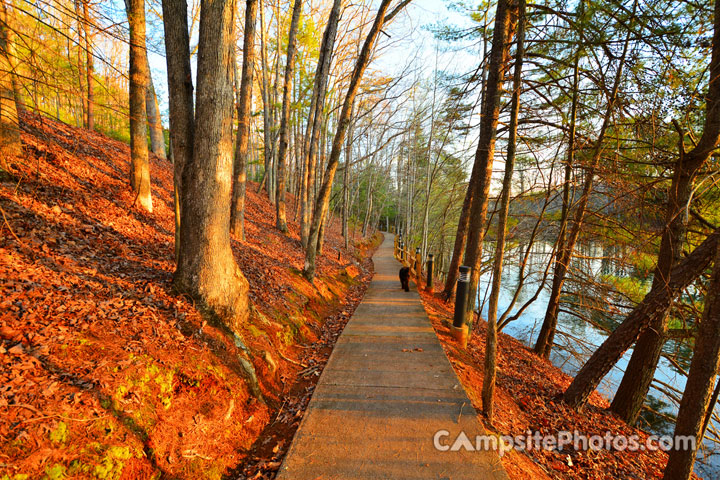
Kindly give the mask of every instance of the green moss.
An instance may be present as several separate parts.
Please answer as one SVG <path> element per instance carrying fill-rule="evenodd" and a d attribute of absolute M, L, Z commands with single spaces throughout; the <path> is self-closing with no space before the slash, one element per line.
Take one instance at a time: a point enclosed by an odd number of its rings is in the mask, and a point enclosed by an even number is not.
<path fill-rule="evenodd" d="M 78 475 L 85 473 L 89 473 L 91 469 L 91 466 L 84 463 L 76 459 L 71 462 L 67 473 L 71 476 Z"/>
<path fill-rule="evenodd" d="M 106 452 L 101 464 L 95 466 L 94 471 L 94 475 L 98 478 L 104 480 L 117 480 L 121 475 L 125 465 L 125 461 L 129 459 L 133 456 L 130 447 L 111 446 Z"/>
<path fill-rule="evenodd" d="M 248 330 L 251 335 L 255 338 L 261 337 L 262 336 L 266 334 L 263 331 L 251 324 L 251 325 L 248 326 Z"/>
<path fill-rule="evenodd" d="M 67 426 L 64 422 L 59 422 L 53 431 L 50 432 L 49 437 L 52 443 L 57 444 L 62 444 L 66 442 L 68 433 Z"/>
<path fill-rule="evenodd" d="M 633 301 L 639 303 L 645 296 L 649 290 L 650 285 L 646 282 L 639 279 L 628 277 L 620 277 L 612 275 L 606 275 L 602 277 L 604 281 L 612 285 L 619 292 L 625 295 Z"/>
<path fill-rule="evenodd" d="M 46 475 L 43 479 L 50 480 L 58 480 L 66 478 L 66 468 L 61 464 L 55 464 L 45 468 Z"/>
<path fill-rule="evenodd" d="M 198 479 L 202 478 L 210 480 L 222 480 L 224 468 L 220 463 L 209 463 L 206 461 L 196 458 L 191 461 L 188 469 L 189 477 Z"/>

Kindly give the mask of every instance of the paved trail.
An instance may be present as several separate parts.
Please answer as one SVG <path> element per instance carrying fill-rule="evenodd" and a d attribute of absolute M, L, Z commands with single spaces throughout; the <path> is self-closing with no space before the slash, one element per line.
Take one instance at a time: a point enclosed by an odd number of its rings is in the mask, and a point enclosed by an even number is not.
<path fill-rule="evenodd" d="M 442 442 L 449 445 L 461 430 L 474 442 L 475 436 L 485 432 L 475 417 L 476 413 L 442 349 L 415 289 L 405 292 L 401 290 L 398 275 L 400 265 L 393 256 L 393 239 L 386 233 L 385 240 L 373 258 L 376 272 L 364 298 L 340 337 L 322 374 L 307 410 L 277 477 L 282 480 L 379 479 L 507 479 L 506 475 L 495 452 L 439 451 L 434 447 L 433 438 L 438 430 L 451 432 Z"/>

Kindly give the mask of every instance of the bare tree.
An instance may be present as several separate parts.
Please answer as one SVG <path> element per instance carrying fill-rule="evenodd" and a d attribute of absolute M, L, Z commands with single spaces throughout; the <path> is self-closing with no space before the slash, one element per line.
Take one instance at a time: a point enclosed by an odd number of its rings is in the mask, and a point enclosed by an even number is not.
<path fill-rule="evenodd" d="M 717 246 L 715 255 L 714 266 L 709 285 L 702 319 L 699 323 L 692 360 L 677 417 L 674 434 L 675 438 L 682 436 L 691 437 L 696 440 L 693 448 L 680 449 L 679 445 L 670 451 L 663 479 L 671 480 L 685 480 L 690 479 L 697 450 L 703 438 L 705 425 L 704 421 L 708 408 L 714 408 L 710 401 L 720 361 L 720 245 Z"/>
<path fill-rule="evenodd" d="M 346 133 L 350 122 L 350 112 L 359 87 L 360 81 L 366 68 L 370 61 L 371 54 L 374 49 L 374 45 L 384 23 L 394 17 L 409 1 L 403 1 L 386 17 L 386 13 L 392 0 L 382 0 L 374 22 L 364 42 L 353 71 L 346 96 L 337 123 L 337 128 L 333 140 L 330 156 L 314 212 L 307 244 L 303 273 L 305 277 L 312 281 L 315 275 L 316 259 L 319 247 L 320 230 L 328 210 L 332 185 L 337 168 Z"/>
<path fill-rule="evenodd" d="M 289 139 L 289 123 L 292 83 L 296 52 L 297 50 L 296 39 L 299 20 L 302 9 L 302 0 L 295 0 L 293 10 L 288 40 L 287 58 L 285 67 L 279 145 L 277 164 L 277 191 L 276 214 L 276 227 L 283 232 L 287 232 L 286 205 L 285 195 L 286 183 L 286 161 Z"/>
<path fill-rule="evenodd" d="M 243 63 L 239 88 L 237 88 L 238 79 L 236 75 L 236 89 L 238 93 L 237 109 L 238 121 L 238 130 L 233 168 L 233 176 L 234 180 L 231 207 L 230 232 L 245 241 L 244 220 L 247 168 L 249 153 L 248 148 L 249 144 L 252 100 L 252 89 L 254 76 L 255 50 L 254 44 L 258 4 L 258 0 L 247 0 L 246 4 L 243 49 Z"/>
<path fill-rule="evenodd" d="M 7 22 L 7 11 L 4 1 L 0 6 L 0 173 L 7 172 L 9 167 L 7 161 L 12 158 L 19 157 L 22 153 L 18 112 L 14 90 L 14 83 L 13 79 L 14 71 L 9 55 L 12 53 Z"/>
<path fill-rule="evenodd" d="M 135 204 L 152 213 L 152 206 L 148 149 L 146 137 L 146 126 L 147 116 L 145 103 L 149 70 L 146 49 L 146 30 L 144 0 L 127 0 L 128 18 L 130 29 L 130 128 L 131 154 L 131 169 L 130 182 L 132 189 L 136 196 Z"/>
<path fill-rule="evenodd" d="M 315 74 L 313 90 L 304 141 L 303 154 L 304 170 L 302 182 L 300 227 L 301 231 L 301 243 L 306 248 L 310 229 L 311 215 L 314 204 L 314 195 L 315 186 L 314 182 L 317 159 L 317 147 L 320 135 L 322 114 L 327 86 L 328 77 L 332 59 L 332 54 L 336 36 L 340 14 L 341 0 L 334 0 L 323 35 L 318 62 Z"/>
<path fill-rule="evenodd" d="M 248 316 L 248 283 L 236 263 L 231 249 L 229 228 L 232 169 L 232 145 L 233 71 L 234 48 L 233 40 L 235 3 L 231 0 L 227 1 L 202 0 L 199 32 L 195 129 L 192 158 L 184 165 L 181 194 L 182 211 L 180 252 L 174 282 L 176 289 L 195 298 L 201 309 L 214 318 L 220 320 L 235 333 Z"/>

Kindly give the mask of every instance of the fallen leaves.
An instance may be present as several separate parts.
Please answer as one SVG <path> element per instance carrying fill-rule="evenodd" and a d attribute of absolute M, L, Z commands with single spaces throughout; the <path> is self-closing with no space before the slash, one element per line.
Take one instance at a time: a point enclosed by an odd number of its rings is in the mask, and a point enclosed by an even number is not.
<path fill-rule="evenodd" d="M 275 451 L 265 460 L 268 472 L 283 456 L 291 430 L 297 425 L 329 352 L 362 293 L 371 264 L 357 265 L 353 253 L 342 248 L 336 224 L 329 225 L 325 239 L 332 255 L 320 257 L 316 288 L 299 275 L 303 260 L 297 223 L 289 221 L 290 237 L 276 231 L 270 201 L 251 182 L 248 191 L 245 244 L 233 241 L 233 251 L 250 284 L 253 307 L 269 321 L 259 336 L 243 336 L 271 407 L 252 400 L 236 361 L 238 350 L 216 329 L 205 324 L 189 298 L 175 296 L 172 290 L 173 254 L 172 170 L 168 161 L 150 158 L 155 210 L 151 215 L 132 208 L 133 197 L 128 188 L 129 147 L 100 135 L 32 114 L 23 115 L 25 161 L 12 164 L 20 182 L 0 184 L 0 204 L 4 218 L 0 220 L 0 390 L 0 475 L 28 474 L 31 478 L 43 477 L 47 465 L 102 465 L 120 447 L 130 457 L 125 478 L 150 478 L 161 469 L 172 478 L 196 478 L 190 465 L 209 470 L 236 467 L 259 437 L 286 399 L 287 429 L 277 436 L 264 437 Z M 67 423 L 66 435 L 49 438 L 59 419 Z M 297 337 L 286 333 L 297 331 L 306 337 L 307 349 L 297 347 Z M 349 265 L 360 273 L 354 282 L 346 283 Z M 310 370 L 299 376 L 300 364 Z M 332 295 L 324 298 L 318 288 Z"/>
<path fill-rule="evenodd" d="M 538 358 L 518 340 L 501 333 L 498 339 L 498 364 L 495 396 L 494 423 L 485 427 L 502 435 L 526 435 L 528 431 L 548 435 L 577 431 L 588 437 L 595 435 L 604 436 L 606 432 L 625 436 L 638 435 L 642 443 L 649 434 L 625 424 L 606 410 L 610 403 L 596 392 L 590 398 L 590 404 L 579 413 L 557 399 L 571 381 L 570 377 L 549 363 Z M 511 478 L 603 479 L 608 478 L 661 478 L 667 456 L 664 452 L 599 450 L 551 449 L 536 448 L 522 453 L 512 452 L 501 459 Z M 474 334 L 467 350 L 460 350 L 450 335 L 448 326 L 453 314 L 451 306 L 433 295 L 421 292 L 424 306 L 451 362 L 477 410 L 481 410 L 480 401 L 483 381 L 484 333 Z M 479 331 L 486 332 L 482 324 Z"/>

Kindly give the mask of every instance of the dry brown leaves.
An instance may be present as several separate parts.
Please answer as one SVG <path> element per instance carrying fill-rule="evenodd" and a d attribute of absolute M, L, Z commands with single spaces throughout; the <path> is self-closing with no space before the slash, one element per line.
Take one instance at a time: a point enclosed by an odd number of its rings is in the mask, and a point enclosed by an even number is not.
<path fill-rule="evenodd" d="M 498 344 L 498 364 L 495 397 L 495 423 L 485 427 L 502 435 L 522 435 L 529 431 L 555 436 L 560 431 L 577 432 L 587 436 L 597 435 L 604 436 L 607 431 L 615 435 L 638 435 L 642 442 L 648 437 L 648 433 L 628 426 L 606 410 L 610 403 L 597 392 L 593 393 L 588 406 L 579 412 L 562 403 L 558 398 L 573 379 L 556 367 L 536 356 L 518 340 L 501 333 Z M 577 451 L 571 448 L 563 450 L 535 449 L 525 453 L 512 452 L 501 459 L 511 478 L 523 479 L 528 478 L 593 479 L 620 478 L 661 478 L 668 455 L 664 452 L 599 450 Z M 466 352 L 461 350 L 451 336 L 447 325 L 452 322 L 452 306 L 433 296 L 421 291 L 423 302 L 442 344 L 476 409 L 481 410 L 481 395 L 483 379 L 483 362 L 485 346 L 484 333 L 474 334 Z M 482 319 L 479 332 L 484 332 L 486 324 Z"/>
<path fill-rule="evenodd" d="M 0 354 L 0 475 L 28 474 L 30 479 L 62 474 L 111 478 L 143 479 L 159 473 L 175 478 L 196 478 L 202 474 L 220 474 L 243 461 L 285 401 L 290 402 L 296 384 L 312 385 L 297 375 L 302 363 L 322 365 L 323 352 L 331 346 L 367 279 L 368 265 L 356 262 L 353 252 L 344 251 L 336 224 L 328 228 L 326 254 L 320 261 L 320 276 L 313 287 L 298 274 L 303 262 L 296 222 L 290 221 L 290 238 L 275 230 L 273 208 L 252 182 L 248 187 L 247 243 L 233 242 L 233 250 L 250 284 L 254 313 L 243 336 L 259 376 L 267 405 L 257 402 L 250 396 L 237 358 L 239 351 L 223 334 L 205 323 L 188 299 L 172 293 L 173 247 L 172 171 L 167 161 L 151 157 L 154 212 L 150 215 L 132 207 L 133 199 L 128 186 L 129 150 L 126 144 L 29 113 L 23 117 L 24 160 L 13 164 L 16 180 L 0 184 Z M 348 282 L 343 272 L 347 266 L 363 270 L 363 282 Z"/>

